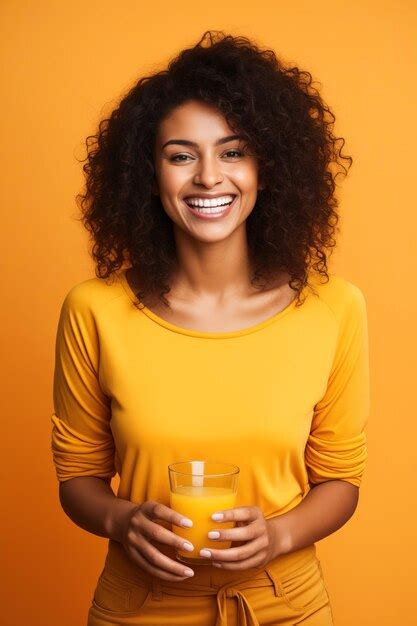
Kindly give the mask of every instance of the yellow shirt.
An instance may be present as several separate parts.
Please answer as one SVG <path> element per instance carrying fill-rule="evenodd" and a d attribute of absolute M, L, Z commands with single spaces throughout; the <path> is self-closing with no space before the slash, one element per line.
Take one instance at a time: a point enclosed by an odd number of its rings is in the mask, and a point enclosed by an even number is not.
<path fill-rule="evenodd" d="M 181 460 L 210 459 L 233 463 L 240 468 L 236 506 L 259 505 L 266 519 L 285 512 L 298 505 L 313 484 L 338 479 L 360 486 L 367 455 L 365 428 L 370 406 L 367 316 L 365 298 L 358 287 L 340 276 L 330 274 L 330 282 L 322 284 L 317 273 L 309 277 L 315 291 L 304 288 L 305 302 L 297 307 L 294 301 L 268 320 L 234 332 L 211 332 L 186 329 L 167 322 L 146 308 L 139 310 L 133 304 L 136 298 L 127 281 L 124 270 L 112 279 L 91 278 L 72 287 L 63 301 L 57 330 L 53 398 L 52 452 L 58 480 L 63 481 L 79 476 L 120 477 L 118 496 L 135 502 L 154 500 L 169 505 L 168 465 Z"/>

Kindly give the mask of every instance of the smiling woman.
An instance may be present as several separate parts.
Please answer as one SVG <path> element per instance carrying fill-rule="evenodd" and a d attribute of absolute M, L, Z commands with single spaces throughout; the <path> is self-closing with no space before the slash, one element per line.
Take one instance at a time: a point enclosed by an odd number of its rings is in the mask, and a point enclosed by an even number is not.
<path fill-rule="evenodd" d="M 206 282 L 204 305 L 216 309 L 218 297 L 244 290 L 243 296 L 262 292 L 286 278 L 300 306 L 311 268 L 327 279 L 327 255 L 335 243 L 334 236 L 338 220 L 335 178 L 346 174 L 352 160 L 341 152 L 345 141 L 333 134 L 334 115 L 314 87 L 311 74 L 294 66 L 286 66 L 272 50 L 263 50 L 246 38 L 208 31 L 195 46 L 181 51 L 165 70 L 141 78 L 124 96 L 109 118 L 101 121 L 98 134 L 87 139 L 86 190 L 78 195 L 84 225 L 92 232 L 97 276 L 107 278 L 117 272 L 127 261 L 133 268 L 138 288 L 138 304 L 152 301 L 168 310 L 175 291 L 186 292 L 194 300 L 202 280 Z M 210 255 L 223 260 L 224 249 L 240 249 L 245 236 L 245 255 L 235 260 L 240 269 L 222 279 L 231 259 L 213 268 L 210 283 L 207 275 L 186 278 L 178 254 L 178 235 L 185 239 L 188 235 L 202 243 L 212 243 Z M 235 207 L 223 215 L 204 219 L 204 212 L 190 211 L 181 200 L 196 193 L 198 198 L 226 193 L 237 195 Z M 230 248 L 228 244 L 235 239 L 240 244 Z"/>
<path fill-rule="evenodd" d="M 248 262 L 245 222 L 255 206 L 258 188 L 258 160 L 245 149 L 240 138 L 233 134 L 224 116 L 213 106 L 191 100 L 177 107 L 161 121 L 156 136 L 153 157 L 155 165 L 155 181 L 153 189 L 159 196 L 165 211 L 172 221 L 178 261 L 177 273 L 171 277 L 170 298 L 179 293 L 192 299 L 199 296 L 195 288 L 213 301 L 212 310 L 218 301 L 228 299 L 245 299 L 251 290 L 250 269 Z M 207 261 L 203 276 L 198 268 L 204 245 Z M 223 261 L 226 254 L 229 258 L 226 266 Z M 178 154 L 178 144 L 184 148 Z M 183 139 L 168 139 L 179 136 Z"/>
<path fill-rule="evenodd" d="M 246 221 L 255 206 L 260 185 L 258 178 L 258 160 L 244 143 L 241 136 L 233 134 L 224 116 L 214 106 L 194 100 L 189 100 L 176 108 L 161 121 L 156 134 L 153 155 L 155 170 L 154 193 L 160 196 L 161 203 L 172 222 L 176 249 L 177 266 L 172 272 L 168 299 L 169 307 L 153 301 L 152 310 L 171 322 L 213 330 L 224 330 L 248 326 L 274 313 L 294 298 L 294 293 L 287 283 L 289 277 L 282 271 L 277 273 L 268 286 L 260 290 L 253 286 L 247 242 Z M 205 256 L 203 273 L 200 267 Z M 178 153 L 178 146 L 184 149 Z"/>
<path fill-rule="evenodd" d="M 369 409 L 368 337 L 365 297 L 357 286 L 327 271 L 327 253 L 331 250 L 338 217 L 334 195 L 336 173 L 347 173 L 332 126 L 334 116 L 313 87 L 310 73 L 284 65 L 271 50 L 262 50 L 246 38 L 208 32 L 194 47 L 182 51 L 163 71 L 139 80 L 87 144 L 86 189 L 80 196 L 83 222 L 93 235 L 97 276 L 71 287 L 62 306 L 56 338 L 52 448 L 64 511 L 82 528 L 109 539 L 107 558 L 93 595 L 88 618 L 88 626 L 194 624 L 203 626 L 279 624 L 283 625 L 332 626 L 332 610 L 314 543 L 344 525 L 355 509 L 367 455 L 365 430 Z M 226 524 L 217 539 L 232 542 L 230 548 L 220 550 L 210 534 L 203 554 L 208 561 L 188 569 L 176 558 L 177 550 L 195 552 L 194 546 L 172 531 L 174 525 L 190 528 L 194 522 L 169 506 L 168 465 L 186 459 L 214 459 L 238 466 L 241 473 L 235 508 L 222 511 Z M 117 471 L 121 483 L 115 496 L 109 483 Z"/>

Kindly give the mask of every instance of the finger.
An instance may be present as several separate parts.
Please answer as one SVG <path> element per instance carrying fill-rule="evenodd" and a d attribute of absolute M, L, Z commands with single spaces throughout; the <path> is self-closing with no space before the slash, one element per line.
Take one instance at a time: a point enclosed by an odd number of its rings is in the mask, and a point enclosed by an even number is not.
<path fill-rule="evenodd" d="M 260 516 L 260 510 L 258 507 L 248 506 L 243 507 L 238 507 L 230 509 L 225 509 L 216 512 L 212 514 L 211 519 L 220 523 L 228 521 L 244 521 L 248 522 L 253 521 Z M 216 519 L 219 514 L 223 515 L 221 519 Z"/>
<path fill-rule="evenodd" d="M 194 547 L 192 543 L 186 540 L 173 532 L 143 516 L 143 517 L 138 524 L 139 532 L 143 535 L 151 542 L 156 542 L 169 545 L 177 548 L 175 549 L 192 551 Z"/>
<path fill-rule="evenodd" d="M 154 501 L 147 501 L 141 508 L 141 512 L 144 512 L 151 520 L 162 520 L 170 522 L 178 526 L 187 527 L 192 527 L 194 522 L 180 513 L 165 505 Z"/>
<path fill-rule="evenodd" d="M 264 531 L 257 525 L 256 521 L 246 525 L 244 525 L 230 529 L 211 529 L 206 537 L 212 541 L 249 541 L 254 539 L 260 535 Z M 212 535 L 210 537 L 210 533 L 218 533 L 219 537 Z"/>
<path fill-rule="evenodd" d="M 141 537 L 139 537 L 130 545 L 130 549 L 133 555 L 140 564 L 156 575 L 160 576 L 166 580 L 174 580 L 191 578 L 185 574 L 185 569 L 191 569 L 171 559 Z"/>
<path fill-rule="evenodd" d="M 257 553 L 265 547 L 265 541 L 262 535 L 254 540 L 246 543 L 242 546 L 226 549 L 202 548 L 211 552 L 211 557 L 200 555 L 210 561 L 228 562 L 241 561 L 251 557 L 252 555 Z"/>
<path fill-rule="evenodd" d="M 143 555 L 152 566 L 156 567 L 178 576 L 183 576 L 187 566 L 172 559 L 160 551 L 155 546 L 145 541 L 141 544 L 141 551 Z"/>
<path fill-rule="evenodd" d="M 180 576 L 170 573 L 163 569 L 161 569 L 149 562 L 137 549 L 132 547 L 130 550 L 130 556 L 135 563 L 136 563 L 146 571 L 152 574 L 157 577 L 167 581 L 180 581 L 190 578 L 190 576 L 185 576 L 182 572 L 182 575 Z"/>

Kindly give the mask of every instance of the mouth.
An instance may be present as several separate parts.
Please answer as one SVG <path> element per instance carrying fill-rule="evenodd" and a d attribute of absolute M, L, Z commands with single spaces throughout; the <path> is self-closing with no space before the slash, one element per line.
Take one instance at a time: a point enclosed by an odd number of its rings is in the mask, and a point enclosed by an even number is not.
<path fill-rule="evenodd" d="M 213 220 L 219 219 L 225 217 L 230 214 L 233 209 L 237 203 L 238 196 L 235 194 L 233 200 L 229 203 L 222 206 L 214 207 L 199 207 L 193 206 L 187 203 L 187 201 L 183 200 L 185 205 L 191 214 L 201 219 L 208 220 Z"/>

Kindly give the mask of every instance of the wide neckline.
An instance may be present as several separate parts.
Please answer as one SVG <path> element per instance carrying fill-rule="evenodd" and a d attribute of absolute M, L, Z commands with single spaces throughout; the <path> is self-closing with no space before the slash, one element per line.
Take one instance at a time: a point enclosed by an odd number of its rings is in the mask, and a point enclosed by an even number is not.
<path fill-rule="evenodd" d="M 217 339 L 223 339 L 243 336 L 251 334 L 260 330 L 276 322 L 289 314 L 296 307 L 296 294 L 292 301 L 283 309 L 279 311 L 271 317 L 263 321 L 245 328 L 232 331 L 206 331 L 187 328 L 176 325 L 162 318 L 147 307 L 140 301 L 131 287 L 127 279 L 126 273 L 129 268 L 125 268 L 119 274 L 120 280 L 130 300 L 135 303 L 140 302 L 141 306 L 138 310 L 144 313 L 150 319 L 162 326 L 172 331 L 177 333 L 194 337 Z"/>

